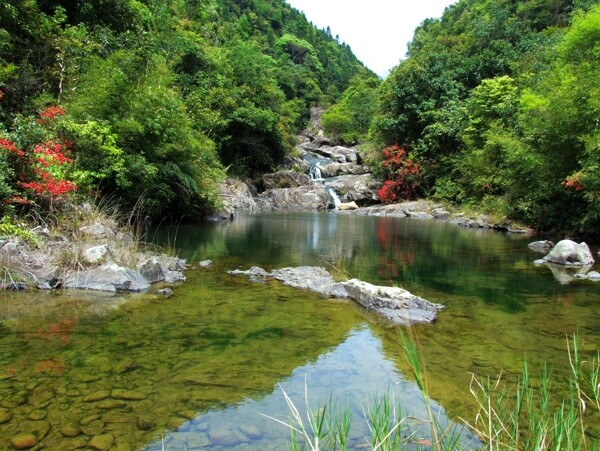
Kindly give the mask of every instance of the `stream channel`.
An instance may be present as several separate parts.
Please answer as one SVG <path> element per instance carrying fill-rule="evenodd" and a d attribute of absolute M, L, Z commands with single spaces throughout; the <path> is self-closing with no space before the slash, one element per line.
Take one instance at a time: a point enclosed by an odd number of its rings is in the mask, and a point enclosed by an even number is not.
<path fill-rule="evenodd" d="M 516 382 L 526 355 L 533 379 L 547 361 L 560 385 L 568 373 L 566 337 L 578 330 L 583 354 L 596 353 L 600 342 L 600 284 L 584 280 L 561 284 L 548 267 L 531 263 L 542 256 L 527 248 L 531 238 L 494 231 L 466 229 L 439 221 L 360 216 L 349 214 L 306 212 L 240 216 L 233 221 L 159 230 L 151 238 L 159 244 L 167 245 L 193 265 L 186 273 L 188 282 L 175 287 L 172 299 L 149 294 L 107 296 L 85 292 L 53 293 L 0 293 L 0 449 L 12 449 L 10 439 L 21 434 L 34 434 L 45 449 L 60 450 L 97 447 L 105 443 L 111 449 L 223 449 L 272 450 L 289 449 L 289 430 L 264 414 L 288 422 L 290 417 L 283 389 L 302 413 L 306 411 L 305 393 L 312 411 L 332 399 L 341 413 L 347 406 L 352 415 L 349 449 L 362 449 L 370 436 L 363 412 L 380 395 L 394 396 L 411 419 L 406 425 L 420 437 L 427 438 L 426 411 L 401 347 L 398 330 L 350 301 L 330 300 L 274 282 L 256 283 L 225 271 L 257 265 L 267 269 L 313 264 L 379 285 L 397 285 L 445 307 L 434 324 L 413 327 L 424 364 L 434 412 L 443 424 L 459 425 L 473 420 L 477 411 L 469 390 L 471 375 L 496 377 L 501 372 L 508 381 Z M 466 428 L 462 433 L 463 444 L 477 448 L 477 441 Z M 199 268 L 197 262 L 207 259 L 215 261 L 209 268 Z"/>

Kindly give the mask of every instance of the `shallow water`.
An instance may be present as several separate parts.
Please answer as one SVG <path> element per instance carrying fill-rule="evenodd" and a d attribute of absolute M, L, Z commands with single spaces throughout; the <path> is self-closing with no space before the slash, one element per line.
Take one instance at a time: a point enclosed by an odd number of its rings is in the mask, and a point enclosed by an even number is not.
<path fill-rule="evenodd" d="M 170 245 L 191 263 L 210 258 L 216 263 L 208 269 L 187 270 L 188 282 L 175 288 L 175 295 L 168 300 L 152 294 L 115 297 L 67 293 L 0 294 L 0 449 L 10 449 L 10 439 L 20 433 L 35 433 L 47 449 L 77 449 L 105 437 L 117 449 L 287 449 L 289 430 L 261 414 L 289 421 L 283 389 L 303 412 L 306 387 L 310 408 L 317 409 L 331 397 L 339 405 L 348 405 L 353 415 L 351 447 L 361 448 L 369 434 L 362 410 L 374 396 L 391 392 L 410 415 L 422 419 L 427 414 L 401 349 L 398 330 L 348 301 L 328 300 L 272 282 L 257 284 L 225 271 L 255 265 L 271 268 L 304 264 L 321 266 L 382 285 L 398 285 L 446 307 L 435 324 L 418 326 L 414 330 L 426 367 L 433 406 L 443 422 L 461 424 L 461 418 L 472 420 L 475 413 L 469 390 L 470 373 L 493 376 L 501 372 L 515 381 L 525 354 L 534 373 L 548 361 L 559 381 L 567 374 L 566 337 L 578 329 L 585 352 L 595 352 L 600 341 L 600 286 L 584 280 L 562 286 L 547 267 L 536 267 L 531 262 L 540 256 L 526 248 L 529 238 L 490 231 L 474 231 L 434 221 L 364 217 L 327 213 L 280 213 L 238 218 L 232 222 L 164 230 L 152 239 Z M 426 427 L 414 420 L 410 426 L 426 437 Z M 477 445 L 466 431 L 462 441 Z"/>

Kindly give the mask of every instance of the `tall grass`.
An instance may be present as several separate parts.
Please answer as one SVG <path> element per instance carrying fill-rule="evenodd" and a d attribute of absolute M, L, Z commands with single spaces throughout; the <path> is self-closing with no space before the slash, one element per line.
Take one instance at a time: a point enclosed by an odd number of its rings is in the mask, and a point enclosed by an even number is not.
<path fill-rule="evenodd" d="M 600 354 L 588 360 L 584 359 L 579 350 L 579 338 L 576 334 L 567 339 L 568 380 L 557 384 L 547 364 L 537 378 L 531 378 L 528 364 L 525 359 L 517 384 L 509 385 L 501 375 L 495 378 L 472 376 L 470 391 L 479 407 L 474 421 L 464 420 L 465 425 L 480 438 L 479 448 L 491 450 L 599 450 L 598 433 L 600 429 Z M 430 439 L 419 438 L 416 431 L 412 431 L 408 423 L 416 419 L 407 416 L 394 394 L 373 397 L 363 411 L 370 434 L 359 448 L 375 450 L 429 449 L 448 450 L 473 449 L 471 444 L 464 443 L 461 426 L 442 427 L 432 408 L 423 361 L 415 334 L 400 331 L 400 338 L 403 350 L 415 381 L 424 399 L 427 418 L 419 420 L 428 426 Z M 290 429 L 292 450 L 346 450 L 349 446 L 349 435 L 352 419 L 350 407 L 345 404 L 342 409 L 330 399 L 326 405 L 315 411 L 311 410 L 308 401 L 308 388 L 305 380 L 305 400 L 306 412 L 302 413 L 282 388 L 291 417 L 286 421 L 266 416 Z"/>

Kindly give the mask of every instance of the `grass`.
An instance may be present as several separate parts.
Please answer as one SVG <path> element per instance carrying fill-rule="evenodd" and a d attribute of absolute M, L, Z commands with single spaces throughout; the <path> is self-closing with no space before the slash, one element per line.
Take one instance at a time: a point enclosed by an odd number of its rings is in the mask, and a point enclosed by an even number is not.
<path fill-rule="evenodd" d="M 554 380 L 550 369 L 546 366 L 537 378 L 532 379 L 526 359 L 517 384 L 506 384 L 502 375 L 495 378 L 472 376 L 470 391 L 479 408 L 473 421 L 463 420 L 463 427 L 456 425 L 443 428 L 434 413 L 428 392 L 426 375 L 416 339 L 401 330 L 400 341 L 414 379 L 424 399 L 427 417 L 419 420 L 428 426 L 430 439 L 419 438 L 407 423 L 415 418 L 408 417 L 393 394 L 373 397 L 363 411 L 370 435 L 360 447 L 364 449 L 381 450 L 425 449 L 448 450 L 472 449 L 461 440 L 463 428 L 468 428 L 479 437 L 483 445 L 479 448 L 489 450 L 594 450 L 599 448 L 598 430 L 591 430 L 594 423 L 597 428 L 600 415 L 600 355 L 584 360 L 579 350 L 579 338 L 576 334 L 566 340 L 568 364 L 570 372 L 566 385 Z M 332 400 L 314 412 L 309 406 L 307 385 L 305 380 L 305 411 L 303 415 L 282 388 L 291 417 L 286 421 L 266 416 L 291 430 L 291 449 L 328 450 L 348 450 L 352 417 L 349 405 L 339 406 Z M 566 391 L 558 389 L 567 386 Z"/>

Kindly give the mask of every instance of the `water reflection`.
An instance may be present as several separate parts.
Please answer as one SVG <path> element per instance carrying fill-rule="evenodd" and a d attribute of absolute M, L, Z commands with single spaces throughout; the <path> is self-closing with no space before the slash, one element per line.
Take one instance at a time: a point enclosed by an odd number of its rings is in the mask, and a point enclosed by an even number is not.
<path fill-rule="evenodd" d="M 431 438 L 426 422 L 427 414 L 422 396 L 415 383 L 405 379 L 397 370 L 396 366 L 383 354 L 381 341 L 373 335 L 370 329 L 364 325 L 352 331 L 346 339 L 332 350 L 319 356 L 315 361 L 294 370 L 291 376 L 278 384 L 292 400 L 304 417 L 305 424 L 309 425 L 304 414 L 307 410 L 305 399 L 308 386 L 308 410 L 314 412 L 333 399 L 341 410 L 346 405 L 350 406 L 352 418 L 348 449 L 366 449 L 370 441 L 370 433 L 363 409 L 384 393 L 396 399 L 404 415 L 408 417 L 406 434 L 414 433 L 416 438 Z M 213 449 L 287 449 L 289 431 L 282 425 L 259 414 L 262 414 L 290 423 L 290 415 L 282 390 L 276 390 L 261 400 L 247 400 L 221 410 L 213 410 L 195 417 L 161 440 L 148 446 L 146 450 L 175 449 L 188 449 L 198 446 L 209 446 Z M 449 424 L 442 407 L 433 400 L 432 405 L 434 414 L 441 420 L 441 426 L 447 428 Z M 480 443 L 465 429 L 461 428 L 463 444 L 473 447 Z"/>

